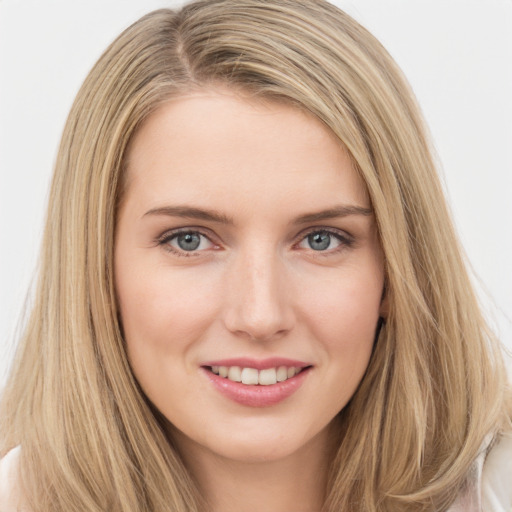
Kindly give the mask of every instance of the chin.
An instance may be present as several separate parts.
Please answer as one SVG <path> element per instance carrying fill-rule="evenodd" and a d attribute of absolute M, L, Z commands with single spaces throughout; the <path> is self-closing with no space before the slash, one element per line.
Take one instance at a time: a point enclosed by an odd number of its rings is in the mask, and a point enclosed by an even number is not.
<path fill-rule="evenodd" d="M 224 446 L 217 446 L 214 451 L 219 455 L 227 459 L 244 463 L 250 463 L 271 462 L 285 459 L 289 456 L 293 455 L 300 447 L 300 443 L 292 443 L 290 442 L 284 443 L 280 440 L 273 439 L 257 440 L 254 439 L 250 441 L 234 440 L 229 442 Z"/>

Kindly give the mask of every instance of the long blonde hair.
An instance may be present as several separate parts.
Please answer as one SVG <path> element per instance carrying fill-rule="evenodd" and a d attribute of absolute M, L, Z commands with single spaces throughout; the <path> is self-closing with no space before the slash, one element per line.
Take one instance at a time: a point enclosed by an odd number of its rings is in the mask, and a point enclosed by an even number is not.
<path fill-rule="evenodd" d="M 444 510 L 454 499 L 485 436 L 506 422 L 505 403 L 509 394 L 499 348 L 488 330 L 472 290 L 439 183 L 423 122 L 411 91 L 397 66 L 375 38 L 346 14 L 322 0 L 200 0 L 178 11 L 162 10 L 151 13 L 132 25 L 106 50 L 85 81 L 72 108 L 63 135 L 52 183 L 36 299 L 2 400 L 0 454 L 21 443 L 21 462 L 26 496 L 34 512 L 126 512 L 191 511 L 204 509 L 194 482 L 163 429 L 163 419 L 143 395 L 128 365 L 116 303 L 113 278 L 113 245 L 117 208 L 124 189 L 124 160 L 131 138 L 146 118 L 168 99 L 211 83 L 238 88 L 252 95 L 291 103 L 322 120 L 347 149 L 366 184 L 377 222 L 386 265 L 386 291 L 389 309 L 365 377 L 351 401 L 339 415 L 342 439 L 331 469 L 325 511 L 413 511 Z"/>

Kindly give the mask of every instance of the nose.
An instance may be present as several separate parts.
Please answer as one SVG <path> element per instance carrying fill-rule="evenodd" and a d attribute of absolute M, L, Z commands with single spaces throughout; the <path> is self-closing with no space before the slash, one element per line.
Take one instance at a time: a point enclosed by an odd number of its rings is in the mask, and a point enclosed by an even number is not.
<path fill-rule="evenodd" d="M 289 295 L 289 288 L 286 277 L 286 270 L 283 263 L 278 256 L 270 251 L 260 251 L 247 255 L 240 255 L 230 269 L 226 289 L 224 313 L 224 322 L 227 329 L 235 335 L 257 341 L 266 341 L 281 337 L 290 331 L 293 327 L 295 320 L 293 309 Z"/>

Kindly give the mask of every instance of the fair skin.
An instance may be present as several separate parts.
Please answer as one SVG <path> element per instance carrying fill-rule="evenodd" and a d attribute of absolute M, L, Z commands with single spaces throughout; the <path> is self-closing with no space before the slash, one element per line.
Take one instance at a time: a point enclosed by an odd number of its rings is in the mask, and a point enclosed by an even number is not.
<path fill-rule="evenodd" d="M 340 143 L 319 121 L 291 106 L 254 99 L 225 89 L 207 89 L 168 101 L 149 118 L 136 135 L 127 157 L 128 188 L 119 212 L 115 252 L 115 279 L 124 333 L 132 369 L 146 395 L 169 421 L 169 432 L 213 511 L 266 511 L 309 511 L 321 508 L 332 446 L 334 418 L 353 396 L 369 362 L 379 316 L 383 314 L 382 294 L 384 278 L 382 255 L 366 189 Z M 225 379 L 215 366 L 250 368 L 246 375 L 271 379 L 260 384 L 240 383 L 236 368 Z"/>

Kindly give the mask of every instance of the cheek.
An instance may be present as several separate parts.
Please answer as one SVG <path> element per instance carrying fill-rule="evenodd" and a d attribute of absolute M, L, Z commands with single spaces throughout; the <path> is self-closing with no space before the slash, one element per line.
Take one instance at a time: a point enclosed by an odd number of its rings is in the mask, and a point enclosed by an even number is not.
<path fill-rule="evenodd" d="M 328 390 L 322 397 L 325 408 L 333 416 L 345 407 L 356 391 L 367 369 L 374 345 L 376 328 L 378 321 L 381 290 L 378 282 L 369 282 L 362 279 L 345 279 L 340 281 L 344 286 L 330 287 L 326 292 L 317 294 L 307 308 L 309 330 L 321 346 L 320 353 L 321 366 L 326 371 L 319 373 L 322 389 Z"/>
<path fill-rule="evenodd" d="M 308 294 L 307 300 L 308 308 L 314 310 L 314 316 L 319 319 L 321 324 L 334 324 L 351 325 L 355 328 L 363 328 L 367 324 L 372 323 L 378 319 L 382 292 L 382 287 L 379 283 L 364 276 L 360 279 L 331 279 L 328 286 L 318 287 L 317 291 Z"/>
<path fill-rule="evenodd" d="M 184 280 L 183 275 L 168 268 L 157 265 L 154 272 L 137 272 L 137 268 L 133 261 L 131 266 L 117 265 L 117 291 L 124 334 L 129 361 L 136 378 L 147 396 L 156 406 L 165 408 L 168 398 L 168 389 L 172 388 L 185 401 L 190 399 L 191 390 L 185 385 L 186 379 L 196 371 L 194 364 L 194 352 L 200 341 L 216 316 L 213 306 L 217 302 L 200 287 L 190 285 L 190 277 Z M 172 403 L 177 407 L 182 402 L 178 400 Z"/>
<path fill-rule="evenodd" d="M 301 308 L 307 318 L 307 323 L 315 338 L 320 340 L 326 352 L 335 357 L 342 363 L 347 362 L 347 366 L 358 363 L 366 365 L 368 359 L 372 349 L 379 316 L 383 281 L 378 273 L 374 276 L 369 272 L 348 272 L 342 276 L 334 276 L 325 283 L 323 287 L 317 286 L 316 291 L 308 294 L 303 294 L 304 299 Z"/>
<path fill-rule="evenodd" d="M 128 268 L 118 267 L 117 291 L 123 328 L 129 351 L 136 345 L 140 345 L 164 352 L 170 352 L 195 340 L 215 316 L 214 306 L 217 302 L 212 295 L 213 285 L 191 286 L 191 279 L 179 272 L 174 272 L 168 268 L 159 268 L 153 272 L 138 273 L 133 267 Z"/>

